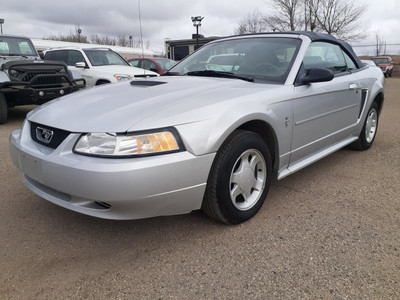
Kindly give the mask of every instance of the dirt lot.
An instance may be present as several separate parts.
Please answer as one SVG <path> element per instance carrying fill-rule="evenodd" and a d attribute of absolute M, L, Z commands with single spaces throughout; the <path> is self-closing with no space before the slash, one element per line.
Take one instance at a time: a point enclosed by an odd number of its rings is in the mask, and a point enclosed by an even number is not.
<path fill-rule="evenodd" d="M 8 137 L 12 130 L 20 127 L 29 108 L 24 107 L 12 110 L 8 124 L 0 126 L 0 299 L 185 299 L 400 299 L 400 78 L 388 78 L 386 100 L 375 145 L 369 150 L 361 153 L 348 150 L 342 150 L 319 162 L 281 181 L 274 182 L 267 200 L 259 214 L 247 223 L 236 226 L 226 226 L 215 223 L 198 211 L 188 215 L 158 218 L 136 221 L 108 221 L 77 214 L 52 204 L 36 196 L 22 184 L 20 174 L 12 164 L 8 152 Z"/>

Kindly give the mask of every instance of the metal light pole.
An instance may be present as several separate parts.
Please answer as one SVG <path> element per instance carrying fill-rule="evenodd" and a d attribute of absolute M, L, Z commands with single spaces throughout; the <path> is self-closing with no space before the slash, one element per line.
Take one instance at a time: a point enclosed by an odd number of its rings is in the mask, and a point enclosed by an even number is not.
<path fill-rule="evenodd" d="M 191 17 L 192 23 L 193 21 L 193 26 L 197 27 L 196 28 L 196 49 L 197 49 L 199 45 L 198 40 L 198 29 L 200 25 L 201 27 L 201 22 L 204 18 L 205 17 L 197 16 L 195 17 Z"/>
<path fill-rule="evenodd" d="M 78 33 L 78 42 L 80 43 L 81 42 L 80 38 L 82 30 L 79 26 L 77 31 Z"/>
<path fill-rule="evenodd" d="M 2 33 L 3 35 L 3 31 L 2 26 L 4 22 L 4 19 L 0 19 L 1 35 Z"/>

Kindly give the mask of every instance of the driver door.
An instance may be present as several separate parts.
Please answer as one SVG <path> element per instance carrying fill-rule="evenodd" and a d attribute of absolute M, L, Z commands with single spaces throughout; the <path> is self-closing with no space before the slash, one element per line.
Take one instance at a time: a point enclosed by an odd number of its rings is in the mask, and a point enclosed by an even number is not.
<path fill-rule="evenodd" d="M 310 45 L 303 60 L 303 72 L 307 72 L 308 69 L 315 68 L 327 68 L 333 71 L 335 75 L 334 79 L 328 82 L 314 83 L 303 85 L 295 86 L 293 133 L 292 142 L 292 149 L 289 168 L 295 164 L 312 156 L 349 137 L 354 131 L 360 110 L 362 94 L 357 75 L 350 72 L 345 58 L 345 54 L 338 45 L 320 42 L 315 42 Z"/>

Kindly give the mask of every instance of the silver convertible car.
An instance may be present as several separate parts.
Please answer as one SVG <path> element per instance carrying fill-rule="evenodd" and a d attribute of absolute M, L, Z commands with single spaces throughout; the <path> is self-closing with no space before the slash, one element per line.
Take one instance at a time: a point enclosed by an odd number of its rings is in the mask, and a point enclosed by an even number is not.
<path fill-rule="evenodd" d="M 9 138 L 11 158 L 22 172 L 25 185 L 39 196 L 67 209 L 93 216 L 111 219 L 135 219 L 165 215 L 181 214 L 200 209 L 214 219 L 233 225 L 248 220 L 261 209 L 273 178 L 281 179 L 346 146 L 359 150 L 367 150 L 373 145 L 384 100 L 384 77 L 379 68 L 366 66 L 358 59 L 349 45 L 328 35 L 305 32 L 285 33 L 269 33 L 229 37 L 209 43 L 176 65 L 163 76 L 97 87 L 60 98 L 39 107 L 28 114 L 22 129 L 14 131 Z"/>

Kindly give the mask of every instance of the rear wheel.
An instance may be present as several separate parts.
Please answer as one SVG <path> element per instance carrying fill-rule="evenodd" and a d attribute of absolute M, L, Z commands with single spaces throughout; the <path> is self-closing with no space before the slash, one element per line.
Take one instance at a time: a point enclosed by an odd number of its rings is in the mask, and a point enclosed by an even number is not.
<path fill-rule="evenodd" d="M 266 198 L 272 178 L 272 164 L 270 154 L 267 145 L 258 134 L 251 132 L 239 130 L 230 135 L 218 152 L 209 176 L 205 196 L 202 207 L 203 211 L 211 217 L 219 221 L 231 224 L 237 224 L 245 221 L 251 218 L 258 212 Z"/>
<path fill-rule="evenodd" d="M 8 109 L 6 100 L 4 94 L 0 93 L 0 124 L 2 124 L 6 122 L 7 118 Z"/>
<path fill-rule="evenodd" d="M 378 127 L 378 118 L 379 120 L 378 105 L 374 101 L 369 109 L 369 110 L 361 132 L 358 140 L 349 146 L 353 149 L 363 151 L 369 149 L 372 145 L 376 136 L 377 131 Z"/>

